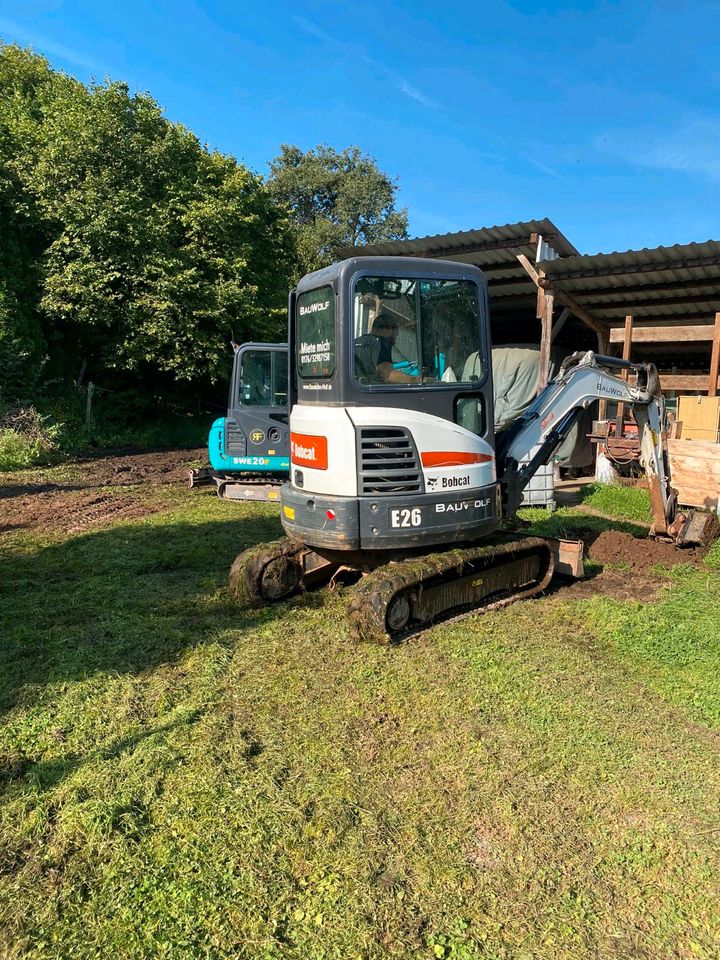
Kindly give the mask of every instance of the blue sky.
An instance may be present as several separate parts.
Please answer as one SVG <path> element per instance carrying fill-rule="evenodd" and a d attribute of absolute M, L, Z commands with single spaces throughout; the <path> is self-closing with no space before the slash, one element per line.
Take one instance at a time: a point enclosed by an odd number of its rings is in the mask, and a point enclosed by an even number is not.
<path fill-rule="evenodd" d="M 85 2 L 78 0 L 0 0 L 0 38 L 34 47 L 55 65 L 85 81 L 110 77 L 152 93 L 172 120 L 181 121 L 211 146 L 232 154 L 263 175 L 284 141 L 307 149 L 323 141 L 340 148 L 356 143 L 399 181 L 399 205 L 409 207 L 411 236 L 548 216 L 583 253 L 720 238 L 720 67 L 719 44 L 720 3 L 685 0 L 594 2 L 433 2 L 429 0 L 392 0 L 355 3 L 205 0 Z"/>

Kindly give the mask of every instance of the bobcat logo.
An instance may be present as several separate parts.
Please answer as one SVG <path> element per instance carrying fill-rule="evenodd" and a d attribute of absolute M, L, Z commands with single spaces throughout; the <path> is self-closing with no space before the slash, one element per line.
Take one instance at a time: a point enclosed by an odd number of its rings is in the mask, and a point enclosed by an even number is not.
<path fill-rule="evenodd" d="M 428 489 L 433 490 L 437 487 L 439 477 L 428 477 L 427 480 Z"/>

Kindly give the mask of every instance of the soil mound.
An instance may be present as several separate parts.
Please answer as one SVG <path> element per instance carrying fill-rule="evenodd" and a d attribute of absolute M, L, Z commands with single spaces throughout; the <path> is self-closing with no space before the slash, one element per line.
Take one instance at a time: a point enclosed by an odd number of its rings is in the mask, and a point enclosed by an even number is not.
<path fill-rule="evenodd" d="M 587 554 L 591 560 L 604 566 L 611 564 L 634 572 L 646 572 L 658 565 L 669 568 L 680 563 L 692 563 L 699 566 L 706 551 L 698 548 L 679 549 L 673 544 L 654 540 L 649 538 L 641 539 L 624 532 L 608 530 L 602 532 L 598 537 L 588 544 Z"/>
<path fill-rule="evenodd" d="M 633 599 L 645 602 L 656 600 L 660 590 L 668 585 L 668 578 L 663 569 L 668 570 L 677 564 L 688 563 L 699 567 L 707 550 L 697 548 L 679 549 L 671 543 L 665 543 L 648 538 L 638 538 L 629 533 L 615 530 L 606 530 L 596 536 L 585 537 L 587 559 L 602 566 L 601 572 L 592 574 L 584 580 L 575 581 L 562 590 L 563 597 L 578 599 L 594 596 L 609 596 L 619 599 Z"/>

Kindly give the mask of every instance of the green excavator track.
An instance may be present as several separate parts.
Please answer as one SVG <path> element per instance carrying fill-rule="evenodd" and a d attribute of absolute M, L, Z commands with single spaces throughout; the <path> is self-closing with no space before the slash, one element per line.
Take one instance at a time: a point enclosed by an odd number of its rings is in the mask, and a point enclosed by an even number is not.
<path fill-rule="evenodd" d="M 553 553 L 548 543 L 540 538 L 523 537 L 519 538 L 495 538 L 478 546 L 456 549 L 385 564 L 363 577 L 354 589 L 348 610 L 350 633 L 355 639 L 383 644 L 396 643 L 436 623 L 500 607 L 541 592 L 550 584 L 554 567 Z"/>
<path fill-rule="evenodd" d="M 540 538 L 499 535 L 478 545 L 384 562 L 369 571 L 354 570 L 360 581 L 354 585 L 348 608 L 349 635 L 360 641 L 386 644 L 399 642 L 435 623 L 502 606 L 538 593 L 548 586 L 554 571 L 554 554 L 548 542 Z M 300 591 L 326 584 L 338 569 L 353 572 L 348 566 L 320 558 L 304 545 L 288 540 L 281 540 L 251 548 L 237 557 L 231 570 L 229 588 L 236 600 L 243 606 L 258 606 L 283 600 Z"/>

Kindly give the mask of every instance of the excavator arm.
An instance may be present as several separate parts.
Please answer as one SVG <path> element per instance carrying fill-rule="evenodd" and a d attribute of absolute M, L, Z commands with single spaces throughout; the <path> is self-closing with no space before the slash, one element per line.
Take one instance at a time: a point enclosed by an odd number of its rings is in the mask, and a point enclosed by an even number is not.
<path fill-rule="evenodd" d="M 664 401 L 656 368 L 653 364 L 631 362 L 590 352 L 574 354 L 563 362 L 559 373 L 540 393 L 523 415 L 495 438 L 499 477 L 502 486 L 507 514 L 513 516 L 521 503 L 523 490 L 541 465 L 548 463 L 582 412 L 598 398 L 633 406 L 640 439 L 640 459 L 647 476 L 653 519 L 651 535 L 685 545 L 707 542 L 715 533 L 717 519 L 711 514 L 680 514 L 677 510 L 677 493 L 672 487 L 665 428 L 666 418 Z M 630 376 L 626 380 L 617 374 L 625 370 Z"/>

